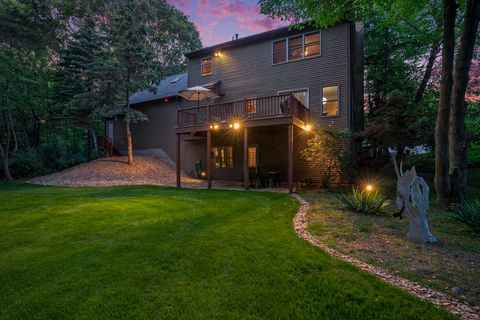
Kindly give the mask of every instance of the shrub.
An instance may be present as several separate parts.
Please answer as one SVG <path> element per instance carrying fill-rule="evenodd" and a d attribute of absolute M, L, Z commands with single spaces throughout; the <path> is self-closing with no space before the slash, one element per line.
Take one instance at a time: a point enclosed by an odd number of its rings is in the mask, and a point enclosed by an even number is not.
<path fill-rule="evenodd" d="M 480 199 L 479 198 L 465 201 L 461 204 L 457 205 L 455 209 L 455 214 L 457 215 L 458 219 L 471 227 L 476 230 L 480 230 Z"/>
<path fill-rule="evenodd" d="M 480 165 L 480 142 L 474 142 L 469 145 L 468 158 L 468 162 L 471 164 Z"/>
<path fill-rule="evenodd" d="M 12 174 L 15 178 L 26 178 L 42 174 L 44 173 L 44 165 L 42 157 L 40 153 L 36 149 L 30 148 L 25 149 L 20 149 L 12 156 L 10 164 L 10 170 Z"/>
<path fill-rule="evenodd" d="M 387 200 L 381 193 L 377 191 L 373 192 L 363 191 L 358 188 L 353 187 L 351 193 L 343 193 L 337 197 L 345 205 L 345 209 L 359 213 L 366 214 L 372 214 L 376 215 L 385 213 L 385 209 L 388 204 Z"/>

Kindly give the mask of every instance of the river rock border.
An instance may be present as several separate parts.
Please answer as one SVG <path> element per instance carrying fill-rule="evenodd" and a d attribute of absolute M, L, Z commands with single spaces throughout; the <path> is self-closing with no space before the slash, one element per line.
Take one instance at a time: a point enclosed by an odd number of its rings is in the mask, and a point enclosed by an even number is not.
<path fill-rule="evenodd" d="M 296 193 L 291 196 L 300 202 L 300 207 L 293 221 L 295 231 L 299 237 L 303 238 L 311 244 L 322 249 L 334 257 L 354 265 L 362 270 L 374 275 L 391 284 L 398 288 L 402 289 L 422 299 L 429 301 L 435 305 L 445 308 L 462 319 L 476 320 L 480 320 L 480 308 L 458 300 L 446 294 L 422 286 L 417 283 L 392 274 L 378 267 L 368 264 L 357 259 L 341 253 L 336 250 L 329 247 L 311 235 L 306 229 L 308 224 L 307 214 L 311 204 Z"/>

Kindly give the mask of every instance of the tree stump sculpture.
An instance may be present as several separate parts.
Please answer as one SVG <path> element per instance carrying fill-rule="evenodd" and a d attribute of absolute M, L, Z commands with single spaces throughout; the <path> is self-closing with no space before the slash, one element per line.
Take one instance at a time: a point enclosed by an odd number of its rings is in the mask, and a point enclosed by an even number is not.
<path fill-rule="evenodd" d="M 402 163 L 399 169 L 394 158 L 395 169 L 398 176 L 396 198 L 396 206 L 400 211 L 395 215 L 401 218 L 405 212 L 409 220 L 409 229 L 407 237 L 411 242 L 428 243 L 438 242 L 437 241 L 436 237 L 431 234 L 428 223 L 427 210 L 429 207 L 429 187 L 423 178 L 418 176 L 414 167 L 404 173 L 402 169 Z"/>

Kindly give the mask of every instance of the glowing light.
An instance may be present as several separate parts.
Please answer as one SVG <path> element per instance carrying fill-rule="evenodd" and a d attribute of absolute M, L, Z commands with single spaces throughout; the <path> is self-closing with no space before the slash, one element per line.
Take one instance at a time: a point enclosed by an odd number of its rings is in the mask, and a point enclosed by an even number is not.
<path fill-rule="evenodd" d="M 218 129 L 218 125 L 214 125 L 213 127 L 215 130 Z"/>
<path fill-rule="evenodd" d="M 369 184 L 367 185 L 366 186 L 366 190 L 368 191 L 372 191 L 373 189 L 373 185 Z"/>
<path fill-rule="evenodd" d="M 215 52 L 214 56 L 215 54 L 215 57 L 222 57 L 222 53 L 220 51 L 216 51 L 218 52 Z"/>
<path fill-rule="evenodd" d="M 233 128 L 233 125 L 231 124 L 228 126 L 231 128 Z"/>
<path fill-rule="evenodd" d="M 207 174 L 203 171 L 200 173 L 202 177 L 203 177 Z"/>
<path fill-rule="evenodd" d="M 306 131 L 310 131 L 311 130 L 311 126 L 312 125 L 309 124 L 305 125 L 304 130 Z"/>
<path fill-rule="evenodd" d="M 235 129 L 239 129 L 240 128 L 240 124 L 237 122 L 236 121 L 233 125 L 234 130 Z"/>
<path fill-rule="evenodd" d="M 213 129 L 213 125 L 210 125 L 210 129 Z"/>

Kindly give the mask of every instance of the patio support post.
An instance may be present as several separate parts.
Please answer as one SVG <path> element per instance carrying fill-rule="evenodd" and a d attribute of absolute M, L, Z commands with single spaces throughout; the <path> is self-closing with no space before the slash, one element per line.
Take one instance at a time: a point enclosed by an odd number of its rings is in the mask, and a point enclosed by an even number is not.
<path fill-rule="evenodd" d="M 249 179 L 248 158 L 248 130 L 245 126 L 243 132 L 244 137 L 243 142 L 244 142 L 243 153 L 243 181 L 244 189 L 247 190 L 249 189 Z"/>
<path fill-rule="evenodd" d="M 293 193 L 293 163 L 294 159 L 293 154 L 293 142 L 294 138 L 293 125 L 289 123 L 288 128 L 288 185 L 289 193 Z"/>
<path fill-rule="evenodd" d="M 206 163 L 207 173 L 208 189 L 211 189 L 212 187 L 211 168 L 211 132 L 209 129 L 207 132 L 207 155 L 206 159 L 207 165 Z"/>
<path fill-rule="evenodd" d="M 176 134 L 176 184 L 177 188 L 180 188 L 181 186 L 181 167 L 180 160 L 181 162 L 180 155 L 180 134 Z"/>

